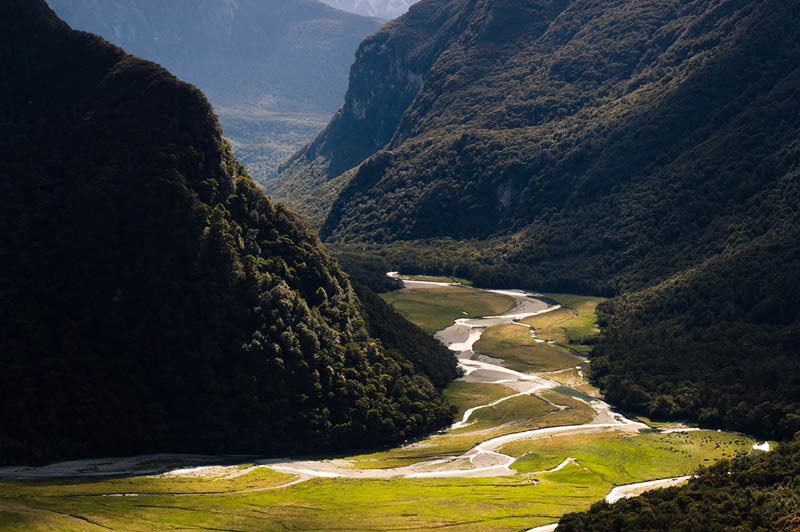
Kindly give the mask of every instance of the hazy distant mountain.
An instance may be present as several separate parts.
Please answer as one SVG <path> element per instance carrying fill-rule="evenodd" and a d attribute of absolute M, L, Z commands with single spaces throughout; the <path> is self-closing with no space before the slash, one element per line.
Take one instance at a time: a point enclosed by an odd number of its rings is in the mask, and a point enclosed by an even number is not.
<path fill-rule="evenodd" d="M 205 92 L 220 117 L 225 136 L 231 140 L 236 153 L 255 178 L 262 181 L 272 175 L 280 162 L 319 132 L 340 105 L 347 86 L 348 75 L 359 41 L 380 27 L 382 21 L 336 10 L 315 0 L 147 0 L 50 0 L 51 8 L 74 28 L 95 33 L 139 56 L 159 63 Z"/>
<path fill-rule="evenodd" d="M 246 175 L 224 141 L 212 108 L 201 92 L 155 64 L 138 58 L 92 34 L 70 30 L 41 0 L 5 0 L 0 3 L 0 62 L 9 74 L 0 85 L 0 293 L 0 464 L 86 456 L 115 456 L 155 451 L 197 451 L 277 453 L 359 447 L 409 438 L 451 422 L 452 414 L 424 372 L 441 387 L 457 373 L 451 352 L 371 299 L 359 300 L 348 279 L 299 216 L 271 202 Z M 371 339 L 368 330 L 380 337 L 386 330 L 403 331 L 403 338 L 387 337 L 386 344 Z"/>
<path fill-rule="evenodd" d="M 405 13 L 417 0 L 321 0 L 325 3 L 342 10 L 366 16 L 378 17 L 386 19 L 393 19 Z"/>

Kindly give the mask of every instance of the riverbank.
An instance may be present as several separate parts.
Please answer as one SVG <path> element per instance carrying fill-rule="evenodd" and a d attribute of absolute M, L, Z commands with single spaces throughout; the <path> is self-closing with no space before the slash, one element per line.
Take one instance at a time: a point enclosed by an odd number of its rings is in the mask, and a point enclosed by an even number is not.
<path fill-rule="evenodd" d="M 26 524 L 13 530 L 35 529 L 34 522 L 65 530 L 93 529 L 84 519 L 113 529 L 149 530 L 155 522 L 165 529 L 173 526 L 235 530 L 330 529 L 331 523 L 344 530 L 374 530 L 389 526 L 422 529 L 446 527 L 460 531 L 519 531 L 541 526 L 551 527 L 563 513 L 579 510 L 613 494 L 629 494 L 687 474 L 699 465 L 748 451 L 754 442 L 740 435 L 685 429 L 658 432 L 639 422 L 625 418 L 602 400 L 579 391 L 586 378 L 573 366 L 547 372 L 530 373 L 509 368 L 500 355 L 475 353 L 473 349 L 486 330 L 511 325 L 521 330 L 517 320 L 543 318 L 560 308 L 523 291 L 488 291 L 485 296 L 507 302 L 503 313 L 482 317 L 461 315 L 435 333 L 454 353 L 464 371 L 453 397 L 459 401 L 486 396 L 485 402 L 468 402 L 451 428 L 426 439 L 385 451 L 356 456 L 316 459 L 166 455 L 81 461 L 36 468 L 3 468 L 0 476 L 35 479 L 0 481 L 0 513 Z M 411 297 L 423 315 L 433 315 L 431 309 L 441 302 L 441 283 L 409 283 L 400 297 Z M 464 300 L 479 304 L 482 291 L 474 290 L 467 295 L 456 294 L 450 301 Z M 181 496 L 180 510 L 171 498 Z M 462 288 L 446 284 L 449 293 Z"/>

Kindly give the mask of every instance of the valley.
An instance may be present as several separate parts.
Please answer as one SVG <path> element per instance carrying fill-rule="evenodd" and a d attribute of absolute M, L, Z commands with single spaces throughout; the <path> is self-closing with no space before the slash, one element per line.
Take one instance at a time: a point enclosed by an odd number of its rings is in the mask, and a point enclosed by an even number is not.
<path fill-rule="evenodd" d="M 0 3 L 0 62 L 8 74 L 0 85 L 0 257 L 0 531 L 81 530 L 446 530 L 519 532 L 800 531 L 800 158 L 800 11 L 782 0 L 374 0 L 328 0 L 352 14 L 315 0 L 5 0 Z"/>
<path fill-rule="evenodd" d="M 684 482 L 698 466 L 751 453 L 756 442 L 741 434 L 696 429 L 674 424 L 657 429 L 615 411 L 585 379 L 586 362 L 575 339 L 585 340 L 593 334 L 595 300 L 560 294 L 539 295 L 517 290 L 480 290 L 442 280 L 405 280 L 406 289 L 384 295 L 412 321 L 430 329 L 442 310 L 460 316 L 434 334 L 457 356 L 464 376 L 449 385 L 444 394 L 459 410 L 451 428 L 391 449 L 366 454 L 280 459 L 245 456 L 153 455 L 122 459 L 103 459 L 62 463 L 40 468 L 0 468 L 0 513 L 3 530 L 71 530 L 172 528 L 238 530 L 428 530 L 444 527 L 461 531 L 501 530 L 518 531 L 553 525 L 564 513 L 585 509 L 600 499 L 612 500 L 647 489 Z M 494 308 L 498 313 L 477 314 Z"/>

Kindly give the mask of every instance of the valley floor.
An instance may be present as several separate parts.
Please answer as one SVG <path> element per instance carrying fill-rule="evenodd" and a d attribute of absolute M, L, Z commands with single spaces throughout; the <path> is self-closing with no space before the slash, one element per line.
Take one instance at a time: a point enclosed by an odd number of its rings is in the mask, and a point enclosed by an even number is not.
<path fill-rule="evenodd" d="M 406 289 L 387 297 L 413 321 L 432 331 L 444 312 L 458 317 L 435 335 L 455 353 L 465 374 L 445 391 L 450 401 L 459 408 L 457 420 L 448 430 L 394 449 L 355 456 L 302 459 L 160 455 L 69 462 L 38 468 L 0 468 L 0 530 L 173 530 L 431 530 L 444 527 L 459 531 L 552 530 L 560 515 L 584 509 L 604 498 L 610 502 L 650 489 L 683 483 L 699 465 L 752 452 L 756 442 L 742 435 L 677 426 L 655 428 L 614 411 L 584 378 L 580 340 L 592 335 L 595 299 L 560 295 L 544 297 L 520 291 L 481 291 L 440 281 L 405 280 Z M 481 311 L 501 310 L 498 315 L 475 316 Z"/>

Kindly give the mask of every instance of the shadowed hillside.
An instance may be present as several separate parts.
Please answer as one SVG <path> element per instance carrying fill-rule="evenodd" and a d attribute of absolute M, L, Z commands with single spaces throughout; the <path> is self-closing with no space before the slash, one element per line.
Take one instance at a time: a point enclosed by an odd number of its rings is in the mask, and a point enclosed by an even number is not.
<path fill-rule="evenodd" d="M 137 58 L 91 34 L 71 30 L 40 0 L 9 0 L 0 6 L 0 27 L 5 38 L 0 57 L 7 73 L 0 84 L 0 147 L 5 155 L 0 182 L 0 417 L 0 462 L 9 463 L 160 451 L 182 451 L 286 454 L 377 445 L 423 433 L 450 421 L 452 413 L 428 378 L 414 371 L 416 363 L 402 346 L 389 352 L 368 335 L 358 299 L 345 276 L 301 218 L 268 200 L 233 157 L 209 104 L 197 89 L 176 79 L 163 68 Z M 434 374 L 437 384 L 455 376 L 455 364 L 448 354 Z"/>

